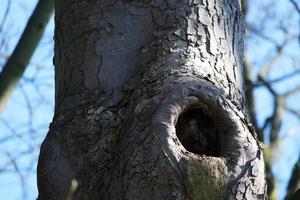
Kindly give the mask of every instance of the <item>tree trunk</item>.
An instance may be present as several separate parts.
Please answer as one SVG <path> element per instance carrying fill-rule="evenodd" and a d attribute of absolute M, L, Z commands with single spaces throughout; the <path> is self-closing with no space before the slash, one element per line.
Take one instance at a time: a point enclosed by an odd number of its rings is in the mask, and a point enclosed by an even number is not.
<path fill-rule="evenodd" d="M 55 115 L 49 131 L 41 149 L 38 168 L 38 177 L 39 199 L 87 199 L 157 199 L 206 199 L 264 199 L 266 191 L 263 158 L 260 146 L 245 109 L 242 72 L 243 42 L 243 26 L 239 0 L 206 1 L 196 0 L 130 0 L 113 0 L 90 1 L 70 0 L 60 1 L 56 0 L 55 35 L 56 96 Z M 77 190 L 70 189 L 70 184 L 75 178 L 79 184 Z"/>

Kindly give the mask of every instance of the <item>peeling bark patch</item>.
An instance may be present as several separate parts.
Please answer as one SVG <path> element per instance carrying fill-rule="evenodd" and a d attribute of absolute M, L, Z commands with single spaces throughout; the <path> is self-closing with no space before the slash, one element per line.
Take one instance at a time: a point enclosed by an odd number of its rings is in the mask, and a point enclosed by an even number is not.
<path fill-rule="evenodd" d="M 210 117 L 205 114 L 201 108 L 193 108 L 195 109 L 190 109 L 182 113 L 179 117 L 176 126 L 176 132 L 177 136 L 182 144 L 186 150 L 196 154 L 203 154 L 209 156 L 220 157 L 220 142 L 218 133 L 216 129 L 213 121 Z"/>
<path fill-rule="evenodd" d="M 96 53 L 100 55 L 123 55 L 135 51 L 148 41 L 151 35 L 152 29 L 152 24 L 150 20 L 150 11 L 143 8 L 134 7 L 130 7 L 130 9 L 126 11 L 126 5 L 119 8 L 112 8 L 112 10 L 108 9 L 106 13 L 104 11 L 102 19 L 99 23 L 98 28 L 100 32 L 100 37 L 98 42 L 96 46 Z"/>

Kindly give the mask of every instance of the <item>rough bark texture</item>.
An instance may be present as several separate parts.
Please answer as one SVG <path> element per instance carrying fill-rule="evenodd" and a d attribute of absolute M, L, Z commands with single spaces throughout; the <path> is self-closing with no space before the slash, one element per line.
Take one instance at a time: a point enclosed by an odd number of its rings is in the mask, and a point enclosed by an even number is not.
<path fill-rule="evenodd" d="M 55 64 L 56 68 L 56 102 L 55 115 L 48 134 L 42 146 L 39 160 L 38 175 L 39 199 L 66 199 L 72 178 L 78 180 L 79 186 L 73 199 L 208 199 L 264 199 L 266 190 L 262 152 L 244 106 L 244 92 L 241 68 L 243 52 L 243 27 L 239 1 L 232 0 L 208 1 L 193 0 L 104 0 L 98 1 L 66 0 L 56 2 Z"/>

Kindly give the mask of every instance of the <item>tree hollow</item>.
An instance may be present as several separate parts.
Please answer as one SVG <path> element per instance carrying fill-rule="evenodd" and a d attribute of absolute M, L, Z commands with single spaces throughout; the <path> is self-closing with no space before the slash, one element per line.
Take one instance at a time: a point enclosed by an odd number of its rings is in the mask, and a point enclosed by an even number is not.
<path fill-rule="evenodd" d="M 209 116 L 200 108 L 191 108 L 185 111 L 179 115 L 176 126 L 176 132 L 177 136 L 181 143 L 187 151 L 197 154 L 218 157 L 220 157 L 221 153 L 221 147 L 219 134 L 216 127 L 214 120 Z"/>

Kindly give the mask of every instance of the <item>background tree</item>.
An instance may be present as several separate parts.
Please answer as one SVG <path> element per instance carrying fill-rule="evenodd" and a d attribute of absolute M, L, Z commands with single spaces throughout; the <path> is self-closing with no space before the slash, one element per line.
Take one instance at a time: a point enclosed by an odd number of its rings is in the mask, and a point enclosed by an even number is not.
<path fill-rule="evenodd" d="M 17 89 L 13 98 L 0 121 L 1 161 L 1 167 L 0 182 L 6 182 L 0 189 L 4 196 L 9 190 L 9 182 L 16 183 L 20 182 L 20 186 L 24 190 L 22 198 L 26 200 L 26 191 L 33 191 L 34 185 L 34 164 L 36 159 L 38 147 L 50 117 L 52 100 L 50 91 L 52 86 L 51 68 L 45 67 L 51 58 L 51 45 L 52 35 L 46 34 L 37 52 Z M 254 93 L 254 100 L 257 110 L 255 114 L 258 126 L 263 128 L 265 119 L 272 115 L 272 96 L 267 94 L 266 85 L 259 83 L 258 76 L 259 70 L 268 63 L 272 64 L 265 78 L 272 86 L 274 90 L 281 94 L 295 86 L 299 83 L 299 38 L 299 27 L 298 23 L 299 17 L 296 1 L 253 1 L 249 1 L 247 17 L 247 59 L 252 71 L 251 79 Z M 289 177 L 289 168 L 297 158 L 298 150 L 299 133 L 297 133 L 298 125 L 299 108 L 296 103 L 300 96 L 295 93 L 286 98 L 285 105 L 289 107 L 283 110 L 281 128 L 278 135 L 281 142 L 276 151 L 273 147 L 272 165 L 275 177 L 277 181 L 280 199 L 284 199 L 285 185 Z M 15 39 L 22 30 L 15 30 L 12 22 L 16 15 L 24 12 L 28 14 L 18 19 L 18 25 L 23 19 L 27 20 L 31 10 L 27 7 L 25 3 L 17 0 L 12 0 L 6 10 L 7 15 L 6 20 L 2 20 L 1 37 L 1 61 L 2 67 L 16 42 Z M 278 44 L 283 43 L 285 37 L 291 37 L 283 47 L 279 57 L 270 62 L 277 50 Z M 264 130 L 266 144 L 268 145 L 268 126 Z M 16 193 L 16 186 L 12 185 L 13 190 L 7 199 Z M 15 6 L 21 4 L 22 10 L 15 11 Z M 297 176 L 293 176 L 291 182 L 297 183 Z M 35 196 L 33 192 L 28 193 L 34 196 L 27 198 L 31 200 Z M 292 192 L 297 184 L 292 184 Z M 48 33 L 52 31 L 48 28 Z M 5 14 L 4 10 L 0 12 Z M 17 144 L 18 148 L 14 148 Z"/>
<path fill-rule="evenodd" d="M 0 74 L 0 114 L 5 106 L 9 98 L 16 87 L 24 72 L 40 40 L 51 15 L 54 7 L 54 0 L 40 0 L 37 5 L 27 24 L 25 29 L 18 43 L 13 52 L 9 57 Z"/>
<path fill-rule="evenodd" d="M 247 14 L 247 9 L 244 9 L 245 16 L 248 16 L 247 24 L 248 36 L 248 45 L 256 44 L 257 46 L 263 43 L 268 47 L 262 51 L 262 57 L 259 57 L 257 51 L 254 55 L 255 59 L 248 58 L 252 55 L 246 54 L 245 64 L 246 94 L 252 121 L 256 128 L 260 140 L 265 142 L 264 154 L 267 172 L 268 190 L 270 199 L 278 199 L 279 197 L 277 182 L 271 170 L 279 158 L 279 154 L 284 152 L 282 144 L 290 131 L 287 127 L 282 128 L 282 124 L 284 120 L 291 120 L 290 114 L 299 119 L 298 108 L 289 102 L 298 95 L 300 90 L 299 76 L 299 54 L 294 54 L 289 50 L 299 52 L 299 46 L 300 42 L 299 38 L 299 25 L 297 18 L 300 16 L 298 4 L 292 0 L 290 1 L 282 2 L 267 1 L 261 4 L 261 8 L 267 12 L 260 12 L 260 23 L 256 20 L 252 21 L 251 18 L 255 19 L 251 12 Z M 265 89 L 271 96 L 271 106 L 272 110 L 268 116 L 258 122 L 258 114 L 255 109 L 255 104 L 259 103 L 258 100 L 255 100 L 254 93 Z M 296 190 L 299 179 L 296 172 L 299 171 L 299 160 L 295 165 L 293 174 L 292 174 L 288 188 L 289 195 L 293 194 Z M 286 6 L 289 12 L 282 13 L 278 6 Z M 244 1 L 244 8 L 251 2 Z M 249 53 L 256 46 L 252 46 L 248 50 Z M 255 74 L 254 79 L 251 71 L 256 70 Z M 285 135 L 279 133 L 282 131 L 286 131 Z M 298 158 L 297 153 L 293 158 Z M 294 26 L 298 28 L 294 29 L 290 27 Z M 253 60 L 251 64 L 249 59 Z M 271 32 L 277 34 L 270 34 Z"/>

